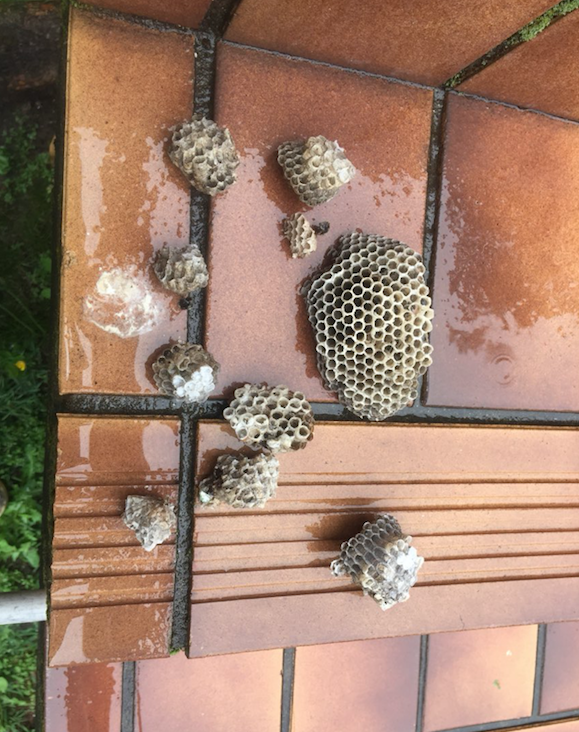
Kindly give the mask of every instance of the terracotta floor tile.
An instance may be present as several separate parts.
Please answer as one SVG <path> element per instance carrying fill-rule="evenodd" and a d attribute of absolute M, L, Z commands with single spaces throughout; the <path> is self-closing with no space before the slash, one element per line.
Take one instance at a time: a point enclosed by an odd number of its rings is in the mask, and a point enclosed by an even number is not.
<path fill-rule="evenodd" d="M 74 9 L 69 34 L 65 162 L 60 362 L 60 392 L 142 393 L 156 391 L 151 379 L 150 366 L 153 354 L 172 339 L 184 338 L 186 331 L 185 313 L 178 308 L 177 298 L 164 291 L 151 270 L 152 253 L 166 242 L 177 245 L 189 239 L 189 190 L 185 180 L 169 161 L 165 151 L 169 127 L 190 115 L 192 107 L 193 36 L 169 32 L 162 32 L 115 20 L 101 18 Z M 124 337 L 95 325 L 117 328 L 120 322 L 114 317 L 120 306 L 107 292 L 128 282 L 133 291 L 132 320 L 121 319 L 123 329 L 129 323 L 134 334 L 141 327 L 141 334 Z M 138 308 L 146 302 L 146 319 Z"/>
<path fill-rule="evenodd" d="M 343 0 L 327 4 L 320 0 L 295 0 L 290 3 L 280 0 L 263 3 L 258 0 L 243 0 L 227 33 L 227 38 L 242 43 L 335 63 L 346 66 L 431 84 L 440 84 L 554 4 L 549 0 L 519 0 L 513 3 L 505 3 L 498 0 L 466 5 L 458 0 L 444 0 L 436 3 L 420 0 L 410 3 L 400 0 L 388 3 L 387 10 L 381 0 L 372 0 L 358 4 Z"/>
<path fill-rule="evenodd" d="M 537 630 L 536 625 L 442 634 L 431 636 L 429 642 L 424 719 L 425 732 L 469 725 L 523 717 L 531 715 L 535 666 Z"/>
<path fill-rule="evenodd" d="M 282 650 L 263 652 L 224 656 L 207 659 L 188 660 L 182 653 L 165 660 L 140 662 L 137 668 L 135 732 L 158 732 L 162 729 L 171 730 L 194 730 L 200 732 L 276 732 L 280 727 Z"/>
<path fill-rule="evenodd" d="M 561 623 L 548 625 L 547 631 L 545 661 L 541 699 L 540 712 L 545 713 L 574 709 L 579 707 L 579 623 Z"/>
<path fill-rule="evenodd" d="M 576 50 L 579 40 L 579 12 L 573 11 L 530 41 L 521 45 L 477 74 L 460 86 L 461 90 L 570 118 L 579 119 L 579 99 L 575 91 L 579 82 L 579 61 Z"/>
<path fill-rule="evenodd" d="M 407 732 L 414 729 L 416 719 L 420 637 L 409 637 L 384 640 L 356 642 L 299 648 L 296 655 L 292 726 L 292 732 L 350 732 L 357 729 L 367 732 Z"/>
<path fill-rule="evenodd" d="M 434 296 L 433 364 L 428 375 L 428 404 L 522 409 L 575 410 L 579 407 L 579 380 L 572 378 L 561 378 L 561 374 L 574 374 L 579 354 L 579 327 L 576 314 L 579 309 L 579 261 L 576 254 L 579 243 L 579 125 L 452 94 L 449 101 Z"/>
<path fill-rule="evenodd" d="M 73 666 L 46 670 L 45 705 L 45 732 L 116 732 L 120 729 L 121 707 L 121 679 L 122 669 L 121 664 L 95 664 L 87 666 Z"/>
<path fill-rule="evenodd" d="M 246 380 L 285 383 L 314 399 L 333 400 L 323 387 L 315 363 L 314 343 L 298 287 L 309 273 L 319 266 L 325 252 L 341 234 L 357 229 L 402 239 L 417 250 L 421 248 L 432 95 L 430 91 L 254 51 L 224 45 L 219 49 L 216 110 L 218 120 L 229 127 L 242 156 L 237 183 L 214 202 L 211 226 L 210 278 L 206 344 L 221 365 L 220 384 L 228 394 L 232 385 Z M 276 147 L 285 140 L 319 134 L 338 140 L 358 170 L 356 177 L 333 200 L 306 214 L 314 221 L 329 220 L 331 232 L 320 238 L 317 252 L 304 260 L 292 260 L 279 226 L 283 218 L 293 212 L 305 210 L 285 180 L 276 159 Z"/>
<path fill-rule="evenodd" d="M 94 0 L 90 3 L 99 7 L 137 15 L 165 22 L 192 28 L 198 28 L 212 0 L 172 0 L 166 3 L 160 3 L 156 0 Z"/>

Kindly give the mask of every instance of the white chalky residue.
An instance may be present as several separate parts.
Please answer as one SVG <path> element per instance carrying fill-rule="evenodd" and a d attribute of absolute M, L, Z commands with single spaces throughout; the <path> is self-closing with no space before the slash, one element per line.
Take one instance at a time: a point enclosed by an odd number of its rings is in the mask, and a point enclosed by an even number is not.
<path fill-rule="evenodd" d="M 184 398 L 192 402 L 202 402 L 206 400 L 215 388 L 214 370 L 211 366 L 206 365 L 201 367 L 187 380 L 180 375 L 174 375 L 172 379 L 172 383 L 175 390 L 175 395 L 180 398 Z"/>

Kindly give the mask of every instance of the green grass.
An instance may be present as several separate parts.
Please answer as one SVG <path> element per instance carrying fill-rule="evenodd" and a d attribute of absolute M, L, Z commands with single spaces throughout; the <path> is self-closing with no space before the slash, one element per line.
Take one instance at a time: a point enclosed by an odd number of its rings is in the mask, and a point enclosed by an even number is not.
<path fill-rule="evenodd" d="M 9 504 L 0 519 L 0 592 L 39 587 L 39 553 L 46 408 L 47 360 L 50 284 L 50 248 L 52 225 L 52 191 L 53 175 L 48 152 L 38 150 L 36 130 L 22 117 L 18 117 L 0 139 L 0 477 L 9 491 Z M 33 626 L 0 627 L 0 731 L 11 732 L 32 729 L 36 659 L 37 627 Z"/>

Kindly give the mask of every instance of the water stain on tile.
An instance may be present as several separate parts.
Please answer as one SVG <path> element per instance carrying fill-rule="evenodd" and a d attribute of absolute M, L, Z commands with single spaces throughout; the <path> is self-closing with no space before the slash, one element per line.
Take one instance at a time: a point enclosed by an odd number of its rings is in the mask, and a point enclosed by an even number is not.
<path fill-rule="evenodd" d="M 163 22 L 180 25 L 191 28 L 198 28 L 212 0 L 172 0 L 168 3 L 160 3 L 155 0 L 94 0 L 93 4 L 99 7 L 154 19 Z"/>
<path fill-rule="evenodd" d="M 341 235 L 354 229 L 398 238 L 419 251 L 421 247 L 432 98 L 431 91 L 351 73 L 223 44 L 219 50 L 216 113 L 219 123 L 229 127 L 242 157 L 236 185 L 215 201 L 212 209 L 206 347 L 222 365 L 220 382 L 225 393 L 244 380 L 284 383 L 313 399 L 330 400 L 334 399 L 323 387 L 315 363 L 314 343 L 302 297 L 297 293 L 301 282 L 320 264 L 327 249 Z M 281 220 L 291 213 L 306 210 L 289 186 L 276 160 L 276 149 L 281 142 L 321 134 L 339 143 L 357 169 L 356 177 L 330 201 L 305 214 L 314 222 L 330 221 L 330 232 L 319 239 L 318 250 L 306 260 L 292 260 L 281 230 Z"/>
<path fill-rule="evenodd" d="M 190 115 L 192 106 L 193 36 L 147 29 L 118 20 L 101 18 L 73 9 L 69 34 L 65 159 L 60 365 L 60 392 L 142 393 L 156 391 L 150 375 L 150 355 L 172 339 L 185 338 L 187 320 L 176 299 L 165 291 L 153 275 L 150 264 L 154 252 L 164 244 L 175 245 L 187 243 L 189 232 L 189 191 L 187 183 L 169 161 L 165 149 L 170 127 Z"/>
<path fill-rule="evenodd" d="M 258 0 L 243 0 L 225 37 L 237 42 L 429 84 L 440 84 L 553 5 L 552 0 L 519 0 L 514 3 L 505 3 L 498 0 L 466 5 L 459 0 L 443 0 L 434 4 L 429 0 L 416 0 L 411 3 L 401 0 L 389 2 L 386 9 L 381 0 L 370 0 L 359 5 L 346 0 L 329 3 L 318 0 L 294 0 L 290 3 L 280 0 L 263 3 Z"/>
<path fill-rule="evenodd" d="M 545 714 L 579 708 L 579 622 L 550 624 L 547 628 L 545 659 L 541 696 L 540 713 Z"/>
<path fill-rule="evenodd" d="M 428 375 L 428 403 L 437 405 L 523 409 L 572 410 L 579 408 L 579 382 L 572 377 L 579 355 L 579 266 L 576 255 L 579 238 L 579 163 L 576 155 L 579 144 L 579 125 L 499 105 L 452 95 L 449 101 L 434 290 L 434 359 Z"/>

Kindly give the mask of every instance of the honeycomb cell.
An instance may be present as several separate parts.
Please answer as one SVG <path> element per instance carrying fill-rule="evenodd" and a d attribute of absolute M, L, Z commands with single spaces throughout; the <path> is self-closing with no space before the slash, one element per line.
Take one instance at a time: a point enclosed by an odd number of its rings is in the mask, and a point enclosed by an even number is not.
<path fill-rule="evenodd" d="M 199 248 L 194 244 L 184 247 L 169 247 L 166 243 L 157 254 L 154 264 L 154 271 L 158 278 L 165 288 L 181 296 L 185 297 L 196 290 L 201 289 L 207 286 L 209 278 L 207 266 Z"/>
<path fill-rule="evenodd" d="M 219 456 L 212 474 L 200 482 L 199 489 L 199 499 L 201 503 L 214 506 L 220 503 L 225 503 L 235 508 L 260 508 L 264 506 L 268 499 L 275 495 L 279 473 L 279 461 L 275 455 L 258 454 L 253 457 L 246 457 L 239 455 L 223 455 Z"/>
<path fill-rule="evenodd" d="M 314 252 L 317 247 L 317 237 L 314 230 L 303 214 L 296 213 L 284 219 L 282 226 L 284 235 L 290 243 L 290 247 L 292 258 L 304 258 Z"/>

